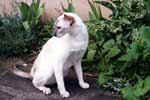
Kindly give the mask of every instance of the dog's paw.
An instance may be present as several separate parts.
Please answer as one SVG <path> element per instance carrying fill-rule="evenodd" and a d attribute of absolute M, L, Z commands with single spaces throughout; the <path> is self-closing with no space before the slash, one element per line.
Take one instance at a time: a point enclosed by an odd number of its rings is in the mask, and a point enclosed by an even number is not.
<path fill-rule="evenodd" d="M 63 92 L 62 91 L 61 96 L 64 98 L 66 98 L 70 96 L 70 93 L 67 91 Z"/>
<path fill-rule="evenodd" d="M 40 90 L 45 94 L 50 94 L 51 93 L 51 89 L 49 88 L 43 87 L 39 87 Z"/>
<path fill-rule="evenodd" d="M 81 88 L 86 89 L 88 89 L 90 86 L 88 83 L 84 82 L 80 83 L 79 83 Z"/>
<path fill-rule="evenodd" d="M 47 94 L 51 94 L 51 90 L 48 88 L 47 88 L 43 90 L 43 93 Z"/>

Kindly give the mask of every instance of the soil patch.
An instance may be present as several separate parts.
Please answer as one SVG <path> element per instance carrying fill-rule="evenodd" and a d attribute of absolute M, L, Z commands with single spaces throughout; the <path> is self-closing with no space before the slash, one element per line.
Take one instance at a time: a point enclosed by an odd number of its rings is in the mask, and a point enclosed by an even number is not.
<path fill-rule="evenodd" d="M 70 76 L 66 78 L 65 83 L 66 89 L 70 92 L 71 96 L 68 98 L 62 98 L 59 93 L 57 88 L 56 84 L 47 87 L 50 87 L 52 90 L 52 94 L 48 95 L 45 95 L 41 92 L 35 88 L 33 86 L 31 80 L 21 78 L 13 74 L 9 71 L 9 68 L 11 68 L 11 64 L 12 65 L 20 60 L 20 61 L 24 61 L 20 59 L 16 60 L 12 60 L 10 59 L 8 60 L 1 60 L 0 63 L 0 100 L 121 100 L 120 96 L 114 94 L 109 91 L 105 91 L 104 89 L 98 87 L 96 83 L 96 80 L 93 78 L 85 76 L 86 79 L 84 79 L 90 83 L 90 88 L 88 89 L 81 89 L 79 86 L 75 76 L 75 73 L 71 72 L 72 73 L 68 75 Z"/>

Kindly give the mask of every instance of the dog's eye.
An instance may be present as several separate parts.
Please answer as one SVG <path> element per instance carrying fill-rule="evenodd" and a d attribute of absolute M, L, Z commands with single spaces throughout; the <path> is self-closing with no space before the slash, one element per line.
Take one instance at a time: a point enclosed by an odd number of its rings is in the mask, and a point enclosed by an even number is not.
<path fill-rule="evenodd" d="M 61 27 L 59 26 L 57 26 L 57 29 L 61 29 Z"/>

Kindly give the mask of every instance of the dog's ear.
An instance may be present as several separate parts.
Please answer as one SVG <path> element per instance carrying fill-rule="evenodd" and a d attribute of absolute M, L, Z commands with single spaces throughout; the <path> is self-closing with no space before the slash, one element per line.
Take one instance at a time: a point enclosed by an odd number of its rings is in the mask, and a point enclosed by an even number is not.
<path fill-rule="evenodd" d="M 55 7 L 56 13 L 57 11 L 58 16 L 62 15 L 64 12 L 62 9 L 56 8 Z"/>
<path fill-rule="evenodd" d="M 75 21 L 74 17 L 64 14 L 64 19 L 70 21 L 71 22 L 70 25 L 72 26 L 75 22 Z"/>

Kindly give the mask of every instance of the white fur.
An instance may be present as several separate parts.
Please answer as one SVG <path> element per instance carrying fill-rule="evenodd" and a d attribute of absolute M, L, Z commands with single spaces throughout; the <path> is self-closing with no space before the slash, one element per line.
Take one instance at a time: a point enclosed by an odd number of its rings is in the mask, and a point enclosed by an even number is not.
<path fill-rule="evenodd" d="M 77 77 L 79 81 L 79 85 L 83 88 L 89 88 L 89 84 L 83 81 L 83 74 L 81 65 L 81 61 L 84 54 L 87 48 L 88 44 L 88 34 L 87 29 L 83 22 L 82 21 L 76 14 L 72 13 L 64 13 L 67 15 L 71 16 L 75 19 L 75 23 L 71 26 L 69 26 L 69 22 L 65 20 L 64 19 L 64 15 L 61 15 L 57 20 L 57 24 L 55 24 L 65 28 L 67 30 L 63 36 L 59 37 L 54 37 L 54 36 L 50 39 L 47 42 L 43 47 L 40 53 L 35 61 L 30 74 L 31 75 L 33 79 L 32 81 L 34 86 L 45 93 L 46 94 L 52 93 L 51 92 L 50 88 L 45 87 L 45 84 L 52 84 L 56 82 L 58 87 L 59 93 L 60 91 L 61 96 L 65 97 L 69 97 L 70 96 L 69 92 L 65 89 L 64 80 L 64 76 L 66 76 L 71 66 L 74 66 L 75 71 L 77 75 Z"/>

